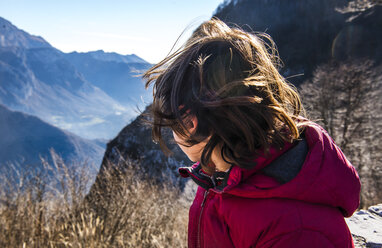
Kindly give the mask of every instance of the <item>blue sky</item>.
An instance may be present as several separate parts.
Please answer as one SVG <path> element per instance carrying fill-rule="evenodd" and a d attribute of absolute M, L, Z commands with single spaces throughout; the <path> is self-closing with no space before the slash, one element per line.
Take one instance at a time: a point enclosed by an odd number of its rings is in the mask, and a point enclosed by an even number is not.
<path fill-rule="evenodd" d="M 217 7 L 223 0 L 131 0 L 67 0 L 63 1 L 53 0 L 0 0 L 0 16 L 8 20 L 21 29 L 35 35 L 40 35 L 55 47 L 65 52 L 78 51 L 89 51 L 101 49 L 108 52 L 117 52 L 123 54 L 136 54 L 149 62 L 154 63 L 158 62 L 167 55 L 175 41 L 185 28 L 189 26 L 188 30 L 182 38 L 180 43 L 186 39 L 197 25 L 210 18 Z"/>

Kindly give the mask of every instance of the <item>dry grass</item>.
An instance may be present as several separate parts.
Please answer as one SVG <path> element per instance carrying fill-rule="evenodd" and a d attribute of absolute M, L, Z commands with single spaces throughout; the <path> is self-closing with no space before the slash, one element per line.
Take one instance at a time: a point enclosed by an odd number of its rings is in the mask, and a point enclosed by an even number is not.
<path fill-rule="evenodd" d="M 156 183 L 140 174 L 135 168 L 140 168 L 130 162 L 126 162 L 123 166 L 112 168 L 122 168 L 103 173 L 104 187 L 108 188 L 106 195 L 93 187 L 91 200 L 85 200 L 85 193 L 94 179 L 87 174 L 86 166 L 79 164 L 68 166 L 58 159 L 53 165 L 43 162 L 44 169 L 22 174 L 16 169 L 8 170 L 1 174 L 0 203 L 0 247 L 186 247 L 187 207 L 179 198 L 179 192 L 171 186 Z M 94 204 L 94 195 L 98 195 L 96 204 Z"/>

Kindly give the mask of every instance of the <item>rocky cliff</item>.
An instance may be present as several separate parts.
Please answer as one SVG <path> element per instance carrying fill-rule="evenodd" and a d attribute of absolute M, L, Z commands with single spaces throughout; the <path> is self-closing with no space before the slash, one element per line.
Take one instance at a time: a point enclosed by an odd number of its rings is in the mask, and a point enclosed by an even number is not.
<path fill-rule="evenodd" d="M 328 0 L 316 1 L 312 0 L 296 1 L 264 0 L 237 0 L 235 1 L 226 1 L 217 8 L 215 16 L 232 25 L 237 25 L 249 31 L 265 32 L 271 35 L 278 47 L 280 56 L 285 64 L 281 71 L 285 77 L 290 77 L 288 81 L 298 85 L 306 79 L 311 77 L 313 70 L 320 64 L 325 63 L 332 59 L 341 61 L 349 59 L 366 58 L 373 59 L 378 63 L 382 63 L 382 6 L 370 4 L 363 8 L 349 8 L 349 0 Z"/>
<path fill-rule="evenodd" d="M 179 176 L 178 175 L 177 168 L 181 166 L 188 166 L 192 163 L 184 154 L 173 140 L 171 131 L 169 129 L 165 129 L 163 133 L 163 137 L 168 147 L 173 152 L 172 156 L 166 156 L 160 148 L 159 144 L 155 144 L 152 140 L 151 133 L 151 126 L 149 125 L 150 117 L 147 115 L 150 110 L 150 105 L 142 114 L 131 123 L 121 130 L 119 134 L 112 140 L 108 144 L 103 159 L 99 175 L 102 179 L 102 173 L 110 167 L 120 164 L 126 159 L 137 162 L 140 167 L 137 169 L 159 181 L 165 180 L 174 184 L 184 185 L 184 182 L 178 180 Z M 100 180 L 98 183 L 102 183 Z"/>

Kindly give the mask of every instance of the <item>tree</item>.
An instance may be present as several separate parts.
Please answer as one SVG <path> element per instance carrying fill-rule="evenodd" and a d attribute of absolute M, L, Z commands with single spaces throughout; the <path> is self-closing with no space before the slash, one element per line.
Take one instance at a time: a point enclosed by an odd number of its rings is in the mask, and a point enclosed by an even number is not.
<path fill-rule="evenodd" d="M 333 61 L 327 64 L 319 66 L 315 71 L 311 80 L 306 81 L 301 87 L 301 93 L 305 107 L 310 116 L 310 118 L 318 122 L 326 129 L 356 168 L 361 178 L 362 183 L 361 202 L 361 208 L 372 204 L 382 202 L 382 194 L 379 190 L 382 179 L 382 171 L 381 167 L 382 157 L 381 143 L 382 131 L 381 118 L 382 120 L 382 102 L 380 96 L 382 92 L 382 84 L 380 68 L 374 67 L 372 62 L 368 60 L 359 60 L 340 63 Z"/>

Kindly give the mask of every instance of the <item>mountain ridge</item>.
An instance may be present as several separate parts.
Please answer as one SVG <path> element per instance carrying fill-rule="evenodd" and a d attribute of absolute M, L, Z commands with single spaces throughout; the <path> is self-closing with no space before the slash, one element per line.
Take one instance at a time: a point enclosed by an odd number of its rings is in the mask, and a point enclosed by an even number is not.
<path fill-rule="evenodd" d="M 23 30 L 21 30 L 17 28 L 9 21 L 1 17 L 0 18 L 0 47 L 15 46 L 27 48 L 48 47 L 52 47 L 47 41 L 40 36 L 32 35 L 29 34 Z"/>
<path fill-rule="evenodd" d="M 122 55 L 97 51 L 81 55 L 92 57 L 88 72 L 81 65 L 70 60 L 74 53 L 66 54 L 53 47 L 43 39 L 29 34 L 13 25 L 1 17 L 0 22 L 0 63 L 0 102 L 9 108 L 37 116 L 46 121 L 56 126 L 70 131 L 83 137 L 93 139 L 97 138 L 109 139 L 115 136 L 120 129 L 138 115 L 137 108 L 144 108 L 151 98 L 149 93 L 144 90 L 144 85 L 140 78 L 135 77 L 137 71 L 147 68 L 151 65 L 135 55 Z M 141 95 L 146 101 L 140 100 Z"/>
<path fill-rule="evenodd" d="M 93 57 L 93 58 L 105 61 L 113 61 L 127 63 L 144 63 L 148 64 L 148 62 L 134 54 L 129 54 L 125 55 L 119 54 L 115 52 L 106 52 L 102 50 L 97 50 L 93 51 L 89 51 L 85 53 L 75 52 L 71 53 L 87 54 Z"/>

